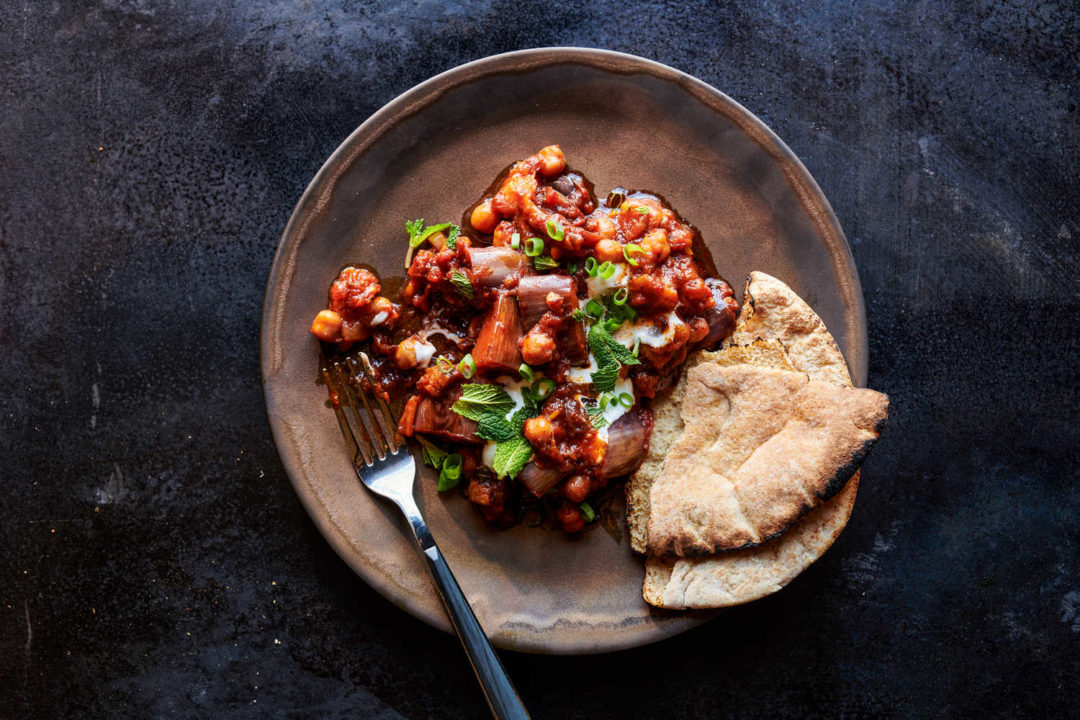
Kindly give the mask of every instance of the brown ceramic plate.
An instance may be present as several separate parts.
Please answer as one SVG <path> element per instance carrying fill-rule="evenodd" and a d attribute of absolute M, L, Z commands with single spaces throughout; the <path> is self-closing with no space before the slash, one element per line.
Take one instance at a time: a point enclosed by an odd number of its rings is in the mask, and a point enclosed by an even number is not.
<path fill-rule="evenodd" d="M 749 270 L 760 269 L 787 282 L 821 314 L 848 358 L 854 379 L 864 385 L 867 365 L 864 308 L 859 282 L 848 245 L 827 200 L 798 159 L 759 119 L 721 92 L 679 71 L 641 58 L 599 50 L 545 49 L 509 53 L 469 63 L 428 80 L 389 103 L 354 131 L 323 165 L 296 207 L 280 243 L 266 291 L 261 343 L 263 381 L 269 417 L 282 462 L 311 517 L 341 557 L 384 596 L 431 624 L 448 631 L 449 623 L 397 511 L 369 494 L 356 479 L 323 387 L 316 384 L 319 344 L 307 331 L 313 315 L 326 304 L 328 285 L 341 267 L 352 262 L 373 265 L 383 279 L 403 275 L 406 218 L 455 222 L 504 167 L 548 144 L 560 143 L 572 167 L 583 171 L 601 193 L 616 185 L 659 192 L 704 233 L 719 272 L 740 291 Z M 487 633 L 500 648 L 546 653 L 593 653 L 636 646 L 671 636 L 703 622 L 709 614 L 657 612 L 641 600 L 643 563 L 629 551 L 628 540 L 598 528 L 572 539 L 557 531 L 519 527 L 504 532 L 490 528 L 457 492 L 438 495 L 427 467 L 416 485 L 419 504 Z"/>

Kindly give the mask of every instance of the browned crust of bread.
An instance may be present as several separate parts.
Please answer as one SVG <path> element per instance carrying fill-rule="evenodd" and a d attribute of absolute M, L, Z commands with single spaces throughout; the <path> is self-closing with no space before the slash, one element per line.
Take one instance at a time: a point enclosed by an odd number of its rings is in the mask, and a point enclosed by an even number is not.
<path fill-rule="evenodd" d="M 754 601 L 782 589 L 826 551 L 840 535 L 853 509 L 860 479 L 857 472 L 848 484 L 831 500 L 807 514 L 781 536 L 769 542 L 750 548 L 694 558 L 648 556 L 642 596 L 650 605 L 670 609 L 703 609 L 725 607 Z"/>
<path fill-rule="evenodd" d="M 707 362 L 689 370 L 687 392 L 682 408 L 684 432 L 672 446 L 650 492 L 647 547 L 650 554 L 694 556 L 758 545 L 780 535 L 797 519 L 838 492 L 857 469 L 887 415 L 888 398 L 877 391 L 848 387 L 824 380 L 810 380 L 805 373 L 744 365 L 727 367 Z"/>
<path fill-rule="evenodd" d="M 676 609 L 700 609 L 724 607 L 752 601 L 780 590 L 825 552 L 841 534 L 853 510 L 859 486 L 858 471 L 831 500 L 810 511 L 779 537 L 754 547 L 694 558 L 647 557 L 643 595 L 646 601 L 658 607 Z M 781 347 L 782 366 L 758 359 L 745 359 L 741 362 L 788 370 L 798 368 L 813 378 L 830 379 L 850 386 L 850 377 L 842 354 L 821 320 L 788 286 L 764 273 L 753 272 L 748 277 L 744 302 L 734 335 L 726 341 L 726 348 L 758 343 L 759 339 Z M 646 547 L 646 529 L 649 507 L 649 493 L 653 478 L 647 462 L 626 486 L 628 505 L 634 511 L 628 516 L 633 550 L 644 553 Z M 670 393 L 653 402 L 654 411 L 677 404 Z M 659 464 L 682 430 L 680 417 L 677 431 L 665 446 L 661 442 Z M 718 360 L 716 353 L 694 353 L 692 361 Z M 785 325 L 785 316 L 802 314 L 794 328 Z M 824 335 L 818 339 L 792 341 L 791 335 Z"/>
<path fill-rule="evenodd" d="M 682 402 L 686 389 L 686 371 L 700 363 L 711 362 L 724 366 L 747 364 L 787 370 L 794 370 L 781 343 L 777 340 L 756 340 L 745 346 L 729 346 L 719 351 L 694 353 L 688 359 L 678 383 L 652 402 L 655 424 L 648 454 L 642 465 L 631 477 L 625 488 L 627 507 L 627 520 L 630 533 L 631 549 L 644 555 L 647 545 L 647 522 L 650 505 L 649 493 L 653 482 L 660 471 L 671 446 L 683 432 L 681 413 Z"/>

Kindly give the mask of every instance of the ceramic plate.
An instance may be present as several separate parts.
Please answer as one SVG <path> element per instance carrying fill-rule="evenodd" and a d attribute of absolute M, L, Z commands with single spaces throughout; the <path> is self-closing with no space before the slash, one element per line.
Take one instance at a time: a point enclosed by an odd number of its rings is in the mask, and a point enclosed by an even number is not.
<path fill-rule="evenodd" d="M 323 386 L 317 385 L 319 343 L 307 332 L 314 314 L 326 305 L 328 287 L 340 268 L 354 262 L 373 266 L 383 279 L 403 275 L 406 218 L 456 222 L 506 165 L 554 142 L 561 145 L 572 167 L 586 174 L 601 195 L 616 185 L 658 192 L 703 233 L 719 272 L 741 293 L 748 271 L 760 269 L 787 282 L 821 315 L 844 351 L 858 384 L 865 384 L 867 361 L 864 309 L 859 282 L 848 245 L 827 200 L 798 159 L 759 119 L 721 92 L 679 71 L 641 58 L 598 50 L 546 49 L 509 53 L 469 63 L 432 78 L 390 102 L 353 132 L 325 163 L 298 203 L 281 240 L 266 290 L 261 343 L 263 380 L 269 418 L 282 462 L 311 517 L 341 557 L 376 589 L 405 610 L 446 631 L 450 626 L 423 565 L 395 508 L 369 494 L 356 479 Z M 541 653 L 593 653 L 637 646 L 679 633 L 706 620 L 709 614 L 664 612 L 650 608 L 641 598 L 643 562 L 631 553 L 626 535 L 595 529 L 573 539 L 558 531 L 517 527 L 506 532 L 490 528 L 459 493 L 437 494 L 427 467 L 415 486 L 418 501 L 436 538 L 489 636 L 498 647 Z"/>

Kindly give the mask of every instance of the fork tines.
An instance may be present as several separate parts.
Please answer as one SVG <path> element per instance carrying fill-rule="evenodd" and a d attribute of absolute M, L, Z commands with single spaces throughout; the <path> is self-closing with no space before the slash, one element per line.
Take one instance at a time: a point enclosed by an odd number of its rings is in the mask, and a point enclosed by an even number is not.
<path fill-rule="evenodd" d="M 388 406 L 374 380 L 375 374 L 369 359 L 365 353 L 359 353 L 359 358 L 349 357 L 321 369 L 326 384 L 337 394 L 337 402 L 332 403 L 343 434 L 354 446 L 356 450 L 354 461 L 368 466 L 391 455 L 396 455 L 403 444 L 396 432 L 396 424 Z"/>

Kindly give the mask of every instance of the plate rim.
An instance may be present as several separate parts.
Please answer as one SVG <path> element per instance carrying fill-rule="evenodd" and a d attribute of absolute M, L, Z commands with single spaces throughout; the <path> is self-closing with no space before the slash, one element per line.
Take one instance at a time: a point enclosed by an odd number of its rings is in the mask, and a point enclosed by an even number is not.
<path fill-rule="evenodd" d="M 333 175 L 346 169 L 400 121 L 426 109 L 454 88 L 495 75 L 523 73 L 554 65 L 581 65 L 617 74 L 645 74 L 675 83 L 695 99 L 730 119 L 778 161 L 788 163 L 791 171 L 784 173 L 832 255 L 835 275 L 846 274 L 851 280 L 850 287 L 841 287 L 855 311 L 845 330 L 864 350 L 860 357 L 846 358 L 856 385 L 865 386 L 868 372 L 868 338 L 864 298 L 852 251 L 832 207 L 812 175 L 787 145 L 756 115 L 722 91 L 676 68 L 640 56 L 603 49 L 574 47 L 547 47 L 512 51 L 484 57 L 448 69 L 412 87 L 390 100 L 345 137 L 327 158 L 301 194 L 278 241 L 264 293 L 260 325 L 260 379 L 267 418 L 279 460 L 309 517 L 340 558 L 370 586 L 399 608 L 445 632 L 453 631 L 444 613 L 434 613 L 414 599 L 395 592 L 395 586 L 357 560 L 353 543 L 341 532 L 318 499 L 294 453 L 282 453 L 284 431 L 275 420 L 272 384 L 267 381 L 273 373 L 272 350 L 274 298 L 280 294 L 287 274 L 291 275 L 288 240 L 301 232 L 333 190 Z M 579 646 L 554 648 L 529 642 L 517 634 L 510 643 L 495 643 L 506 650 L 549 654 L 582 654 L 618 651 L 657 642 L 700 625 L 718 614 L 697 612 L 678 614 L 678 621 L 639 626 L 645 631 L 623 632 L 623 639 L 584 643 Z M 812 207 L 820 210 L 820 216 L 810 211 Z M 661 616 L 676 619 L 661 611 Z"/>

